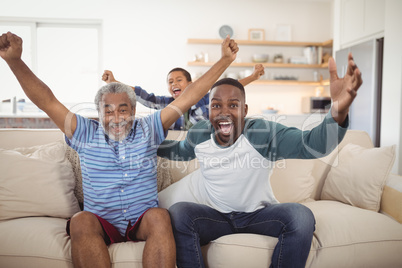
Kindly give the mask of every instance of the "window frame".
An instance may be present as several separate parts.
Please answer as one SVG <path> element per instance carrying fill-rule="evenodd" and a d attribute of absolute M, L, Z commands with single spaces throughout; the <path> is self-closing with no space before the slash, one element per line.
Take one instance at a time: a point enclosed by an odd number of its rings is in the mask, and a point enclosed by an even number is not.
<path fill-rule="evenodd" d="M 30 66 L 31 69 L 37 76 L 38 72 L 38 41 L 37 34 L 38 28 L 42 27 L 67 28 L 81 28 L 96 29 L 98 36 L 98 56 L 97 54 L 98 59 L 97 72 L 102 74 L 103 68 L 103 52 L 103 21 L 95 19 L 64 19 L 42 18 L 20 17 L 0 17 L 0 26 L 26 26 L 30 28 L 31 40 L 31 45 L 29 49 L 31 50 L 31 63 L 27 65 Z M 98 86 L 101 86 L 101 80 Z M 60 100 L 62 102 L 64 101 Z"/>

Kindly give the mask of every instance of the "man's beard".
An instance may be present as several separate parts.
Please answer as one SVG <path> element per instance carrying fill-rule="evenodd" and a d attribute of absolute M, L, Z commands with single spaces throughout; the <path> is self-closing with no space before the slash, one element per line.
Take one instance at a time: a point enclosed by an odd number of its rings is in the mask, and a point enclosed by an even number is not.
<path fill-rule="evenodd" d="M 128 121 L 124 120 L 123 122 L 117 123 L 109 122 L 108 124 L 108 128 L 107 128 L 104 126 L 103 126 L 107 135 L 109 136 L 109 138 L 115 141 L 121 141 L 125 139 L 127 137 L 131 130 L 133 120 Z M 124 128 L 124 133 L 120 133 L 117 135 L 116 135 L 110 130 L 115 128 Z"/>

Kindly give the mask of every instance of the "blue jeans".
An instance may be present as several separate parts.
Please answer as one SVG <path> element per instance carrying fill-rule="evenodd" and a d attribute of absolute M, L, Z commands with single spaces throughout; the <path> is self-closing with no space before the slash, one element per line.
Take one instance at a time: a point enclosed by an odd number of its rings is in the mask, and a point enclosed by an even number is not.
<path fill-rule="evenodd" d="M 315 229 L 315 221 L 314 216 L 308 208 L 300 204 L 294 203 L 289 203 L 273 204 L 253 212 L 249 213 L 239 212 L 225 213 L 221 213 L 214 209 L 207 206 L 188 202 L 181 202 L 175 204 L 169 209 L 176 243 L 177 253 L 177 267 L 182 268 L 187 267 L 191 268 L 198 267 L 204 267 L 203 257 L 201 251 L 201 246 L 205 245 L 221 236 L 238 233 L 249 233 L 265 235 L 278 238 L 278 242 L 273 253 L 271 267 L 304 267 L 310 250 L 313 233 Z"/>

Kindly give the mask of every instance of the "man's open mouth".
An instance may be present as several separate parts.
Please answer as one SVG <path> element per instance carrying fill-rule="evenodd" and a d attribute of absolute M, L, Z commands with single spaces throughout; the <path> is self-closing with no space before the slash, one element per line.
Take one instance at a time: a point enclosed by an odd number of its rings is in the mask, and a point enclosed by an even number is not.
<path fill-rule="evenodd" d="M 125 133 L 127 125 L 128 124 L 127 121 L 122 121 L 124 122 L 116 123 L 110 123 L 109 126 L 110 130 L 116 135 L 122 135 L 120 134 Z"/>
<path fill-rule="evenodd" d="M 125 131 L 125 127 L 119 127 L 115 126 L 117 127 L 112 127 L 111 129 L 113 132 L 114 133 L 117 135 L 119 135 L 123 132 Z"/>
<path fill-rule="evenodd" d="M 218 124 L 220 131 L 223 135 L 228 135 L 232 132 L 233 126 L 233 122 L 229 121 L 220 121 L 222 122 L 218 122 Z"/>

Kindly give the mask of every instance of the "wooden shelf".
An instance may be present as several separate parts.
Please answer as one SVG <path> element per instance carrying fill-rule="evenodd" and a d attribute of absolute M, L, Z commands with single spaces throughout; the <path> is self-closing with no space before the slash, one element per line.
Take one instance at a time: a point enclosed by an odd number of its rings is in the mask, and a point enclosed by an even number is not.
<path fill-rule="evenodd" d="M 250 84 L 257 85 L 290 85 L 309 86 L 328 86 L 329 84 L 329 80 L 324 80 L 320 82 L 310 81 L 287 80 L 257 80 L 255 81 L 254 81 Z"/>
<path fill-rule="evenodd" d="M 325 47 L 331 48 L 333 45 L 333 40 L 329 40 L 322 42 L 295 42 L 273 41 L 262 41 L 240 40 L 235 40 L 239 46 L 243 45 L 256 46 L 270 46 L 293 47 L 311 47 L 309 46 L 318 47 L 318 51 L 322 51 L 322 48 Z M 311 81 L 285 80 L 259 80 L 252 82 L 252 84 L 259 85 L 285 85 L 308 86 L 329 86 L 329 80 L 324 80 L 319 82 Z M 306 69 L 319 69 L 328 68 L 328 63 L 320 64 L 301 64 L 279 63 L 270 63 L 266 62 L 261 64 L 266 68 L 283 68 Z M 221 44 L 223 40 L 221 39 L 188 39 L 187 42 L 189 44 L 199 44 L 204 45 L 208 44 L 213 45 Z M 253 67 L 259 63 L 251 62 L 233 62 L 229 67 Z M 191 61 L 193 62 L 188 62 L 188 66 L 192 66 L 211 67 L 215 62 L 203 62 Z"/>
<path fill-rule="evenodd" d="M 328 68 L 328 63 L 320 64 L 299 64 L 279 63 L 261 63 L 264 67 L 273 68 Z M 193 61 L 186 63 L 190 66 L 199 66 L 208 67 L 212 66 L 215 62 L 201 62 Z M 229 66 L 232 67 L 254 67 L 257 63 L 250 62 L 246 63 L 238 63 L 234 62 Z"/>
<path fill-rule="evenodd" d="M 328 40 L 324 42 L 296 42 L 274 41 L 261 41 L 241 40 L 236 40 L 237 44 L 240 45 L 248 45 L 275 46 L 303 46 L 332 47 L 333 43 L 333 40 Z M 221 44 L 223 40 L 219 39 L 189 39 L 188 38 L 187 43 L 192 44 Z"/>

